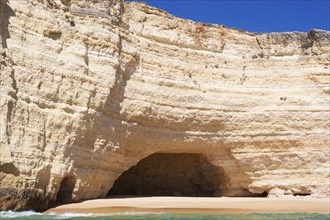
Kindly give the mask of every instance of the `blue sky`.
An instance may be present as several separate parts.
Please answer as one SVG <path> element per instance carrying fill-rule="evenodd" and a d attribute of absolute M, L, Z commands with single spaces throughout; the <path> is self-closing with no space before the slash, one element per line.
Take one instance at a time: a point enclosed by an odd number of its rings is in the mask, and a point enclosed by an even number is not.
<path fill-rule="evenodd" d="M 232 27 L 245 30 L 252 32 L 273 32 L 296 31 L 309 31 L 314 28 L 318 29 L 329 30 L 330 22 L 329 14 L 330 6 L 330 0 L 256 0 L 254 1 L 248 0 L 176 0 L 141 0 L 154 7 L 160 8 L 170 13 L 179 17 L 201 22 L 206 23 L 223 24 L 228 27 Z"/>

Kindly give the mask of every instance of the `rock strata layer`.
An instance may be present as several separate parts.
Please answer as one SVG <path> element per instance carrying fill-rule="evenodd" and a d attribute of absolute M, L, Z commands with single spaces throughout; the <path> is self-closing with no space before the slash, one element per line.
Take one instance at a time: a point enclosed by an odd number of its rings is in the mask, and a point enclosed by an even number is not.
<path fill-rule="evenodd" d="M 158 9 L 139 3 L 128 3 L 117 0 L 1 0 L 0 9 L 1 40 L 0 53 L 1 88 L 0 127 L 0 210 L 44 210 L 56 204 L 93 198 L 105 197 L 122 174 L 130 176 L 153 173 L 153 187 L 171 195 L 194 195 L 193 189 L 205 189 L 214 196 L 300 196 L 330 197 L 329 180 L 330 176 L 329 133 L 330 120 L 329 109 L 330 82 L 329 63 L 330 32 L 324 31 L 256 34 L 227 28 L 222 25 L 208 25 L 178 18 Z M 172 172 L 174 176 L 184 176 L 191 187 L 184 193 L 171 180 L 162 186 L 161 181 Z M 157 164 L 157 159 L 148 160 L 141 165 L 135 165 L 152 154 L 161 157 L 161 165 Z M 189 166 L 201 168 L 189 176 Z M 130 193 L 139 194 L 144 187 L 140 180 L 141 188 Z M 175 158 L 184 158 L 181 165 Z M 150 165 L 155 169 L 144 172 Z M 167 166 L 166 161 L 176 161 Z M 206 177 L 204 182 L 197 179 Z M 134 174 L 127 174 L 131 169 Z"/>

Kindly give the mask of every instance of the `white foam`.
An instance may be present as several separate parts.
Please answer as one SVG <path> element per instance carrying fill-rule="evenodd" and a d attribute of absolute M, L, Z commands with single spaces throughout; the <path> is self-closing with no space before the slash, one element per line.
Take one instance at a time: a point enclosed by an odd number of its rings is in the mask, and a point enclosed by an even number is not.
<path fill-rule="evenodd" d="M 139 212 L 133 212 L 135 211 L 129 212 L 114 213 L 104 214 L 82 213 L 74 213 L 66 212 L 68 213 L 58 214 L 54 213 L 44 214 L 32 211 L 24 211 L 20 212 L 10 211 L 0 211 L 0 219 L 3 218 L 12 218 L 25 217 L 38 215 L 39 216 L 51 216 L 53 220 L 54 219 L 68 219 L 76 217 L 88 217 L 107 216 L 111 216 L 122 215 L 126 216 L 137 215 L 146 215 L 151 214 L 156 215 L 163 214 L 165 213 L 159 213 Z"/>
<path fill-rule="evenodd" d="M 42 215 L 42 214 L 37 212 L 31 211 L 13 212 L 15 211 L 0 211 L 0 218 L 12 218 L 23 217 L 37 215 Z"/>
<path fill-rule="evenodd" d="M 10 211 L 1 211 L 0 214 L 0 219 L 3 218 L 10 218 L 25 217 L 37 215 L 40 216 L 42 215 L 47 216 L 52 216 L 56 218 L 66 219 L 76 217 L 84 217 L 97 216 L 94 214 L 88 213 L 84 214 L 78 213 L 70 213 L 56 214 L 54 213 L 44 214 L 32 211 L 24 211 L 20 212 Z"/>
<path fill-rule="evenodd" d="M 137 212 L 131 211 L 133 212 L 129 212 L 117 213 L 114 215 L 151 215 L 149 214 L 155 215 L 164 214 L 162 213 L 147 212 Z"/>
<path fill-rule="evenodd" d="M 98 215 L 90 213 L 70 213 L 56 214 L 50 213 L 47 215 L 53 215 L 57 217 L 63 219 L 64 217 L 64 219 L 76 217 L 93 217 L 98 216 Z"/>

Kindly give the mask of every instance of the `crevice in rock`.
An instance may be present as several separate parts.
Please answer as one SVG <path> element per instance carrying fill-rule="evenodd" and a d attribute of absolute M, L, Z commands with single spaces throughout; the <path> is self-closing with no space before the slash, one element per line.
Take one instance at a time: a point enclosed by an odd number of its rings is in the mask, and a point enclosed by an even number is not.
<path fill-rule="evenodd" d="M 61 0 L 61 3 L 66 6 L 69 7 L 71 6 L 71 0 Z"/>
<path fill-rule="evenodd" d="M 6 124 L 6 128 L 7 144 L 10 144 L 11 131 L 10 127 L 11 128 L 12 115 L 15 107 L 16 102 L 18 99 L 17 95 L 18 91 L 18 90 L 13 68 L 11 70 L 10 76 L 12 79 L 11 87 L 12 85 L 13 90 L 11 90 L 9 94 L 12 99 L 9 99 L 7 103 L 7 111 L 6 120 L 7 118 Z"/>
<path fill-rule="evenodd" d="M 20 174 L 20 173 L 17 167 L 12 163 L 3 163 L 5 164 L 1 164 L 0 167 L 0 172 L 2 172 L 6 174 L 11 174 L 15 176 L 19 176 Z"/>
<path fill-rule="evenodd" d="M 236 196 L 241 197 L 257 197 L 264 198 L 268 197 L 268 193 L 269 195 L 268 191 L 265 191 L 261 193 L 253 193 L 248 190 L 249 189 L 242 188 L 244 189 L 240 189 Z"/>
<path fill-rule="evenodd" d="M 47 128 L 46 124 L 46 120 L 43 120 L 43 124 L 42 139 L 42 151 L 44 151 L 47 145 L 47 131 L 46 133 Z"/>
<path fill-rule="evenodd" d="M 312 194 L 308 193 L 293 193 L 293 196 L 309 196 Z"/>
<path fill-rule="evenodd" d="M 269 192 L 265 191 L 262 193 L 252 193 L 252 197 L 263 197 L 264 198 L 268 197 L 268 193 Z"/>
<path fill-rule="evenodd" d="M 10 129 L 11 124 L 12 116 L 14 109 L 14 105 L 15 105 L 17 100 L 18 100 L 17 96 L 18 92 L 17 83 L 15 77 L 14 71 L 15 70 L 11 69 L 11 73 L 10 76 L 12 79 L 12 88 L 13 88 L 15 92 L 10 92 L 10 94 L 13 99 L 8 100 L 7 107 L 7 115 L 6 120 L 7 118 L 6 127 L 7 143 L 10 144 L 10 138 L 11 134 Z"/>
<path fill-rule="evenodd" d="M 84 61 L 87 67 L 89 66 L 89 45 L 87 41 L 84 41 L 85 49 L 86 47 L 85 54 L 83 56 Z"/>
<path fill-rule="evenodd" d="M 96 89 L 93 89 L 90 93 L 87 104 L 87 109 L 90 109 L 91 104 L 91 100 L 95 98 L 96 94 Z"/>
<path fill-rule="evenodd" d="M 263 46 L 262 48 L 261 43 L 258 38 L 258 34 L 255 38 L 258 46 L 260 50 L 263 50 Z"/>
<path fill-rule="evenodd" d="M 89 60 L 88 51 L 85 52 L 87 53 L 83 56 L 85 64 L 87 65 L 85 66 L 89 66 Z"/>
<path fill-rule="evenodd" d="M 313 30 L 312 29 L 309 33 L 308 31 L 308 40 L 312 41 L 316 41 L 317 39 L 316 34 L 317 36 L 317 31 Z"/>
<path fill-rule="evenodd" d="M 10 23 L 9 20 L 11 16 L 15 16 L 15 14 L 11 7 L 8 4 L 8 0 L 1 0 L 0 3 L 0 27 L 1 43 L 3 48 L 7 48 L 7 39 L 10 38 L 8 27 Z"/>
<path fill-rule="evenodd" d="M 105 105 L 106 107 L 106 111 L 110 112 L 114 117 L 120 117 L 121 104 L 124 100 L 125 88 L 126 90 L 127 83 L 138 68 L 140 63 L 140 58 L 139 54 L 132 54 L 128 61 L 123 59 L 124 55 L 122 51 L 122 37 L 123 36 L 119 35 L 119 41 L 117 45 L 118 51 L 118 59 L 119 65 L 116 66 L 115 80 L 115 84 L 110 89 L 110 93 L 107 98 Z"/>
<path fill-rule="evenodd" d="M 11 73 L 10 77 L 12 78 L 12 87 L 15 91 L 15 94 L 13 94 L 13 98 L 17 101 L 18 100 L 17 95 L 18 93 L 17 82 L 15 78 L 15 74 L 13 69 L 12 68 Z"/>
<path fill-rule="evenodd" d="M 114 183 L 108 194 L 110 196 L 116 195 L 117 196 L 131 195 L 158 196 L 221 196 L 227 188 L 229 181 L 229 179 L 222 167 L 218 167 L 211 164 L 206 157 L 201 154 L 177 153 L 155 153 L 143 159 L 134 166 L 123 173 Z"/>
<path fill-rule="evenodd" d="M 13 101 L 11 100 L 8 101 L 7 110 L 7 117 L 6 128 L 7 144 L 10 144 L 10 140 L 11 134 L 10 129 L 11 123 L 12 113 L 14 106 Z"/>

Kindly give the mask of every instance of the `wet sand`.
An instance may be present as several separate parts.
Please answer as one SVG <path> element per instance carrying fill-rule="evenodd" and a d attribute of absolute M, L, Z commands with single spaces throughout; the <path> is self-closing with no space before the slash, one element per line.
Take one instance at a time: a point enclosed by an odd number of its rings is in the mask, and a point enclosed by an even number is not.
<path fill-rule="evenodd" d="M 159 212 L 188 214 L 207 213 L 232 214 L 255 213 L 319 213 L 326 214 L 330 213 L 330 198 L 321 198 L 323 199 L 305 197 L 283 198 L 229 198 L 223 197 L 219 198 L 215 197 L 139 197 L 137 198 L 113 198 L 89 200 L 82 202 L 63 205 L 47 210 L 45 213 L 54 213 L 59 214 L 68 213 L 82 213 L 105 214 L 109 214 L 129 212 L 138 212 L 159 213 Z"/>

